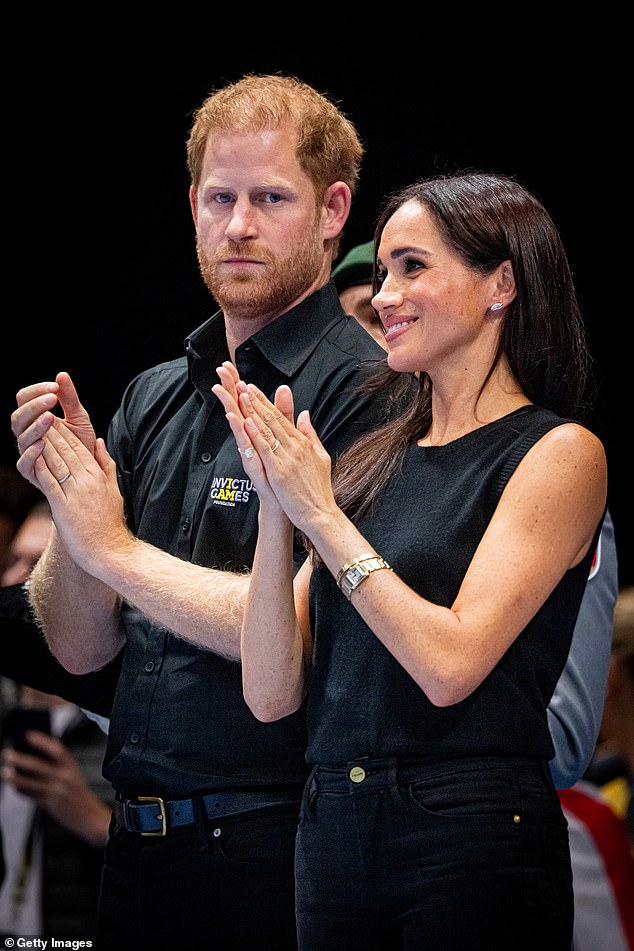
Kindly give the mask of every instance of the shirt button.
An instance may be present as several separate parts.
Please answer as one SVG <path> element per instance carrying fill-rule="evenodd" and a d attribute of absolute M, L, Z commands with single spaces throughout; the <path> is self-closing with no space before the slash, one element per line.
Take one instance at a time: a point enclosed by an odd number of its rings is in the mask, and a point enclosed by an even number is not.
<path fill-rule="evenodd" d="M 137 732 L 132 732 L 129 738 L 131 743 L 136 744 L 139 742 L 140 738 L 140 734 Z"/>
<path fill-rule="evenodd" d="M 148 661 L 144 666 L 144 668 L 145 672 L 150 673 L 154 670 L 156 664 L 152 661 Z"/>
<path fill-rule="evenodd" d="M 208 463 L 211 459 L 212 458 L 211 453 L 207 452 L 205 452 L 201 454 L 201 461 L 204 463 Z"/>
<path fill-rule="evenodd" d="M 184 534 L 188 534 L 190 527 L 190 523 L 189 519 L 186 519 L 182 524 L 182 530 Z"/>
<path fill-rule="evenodd" d="M 366 773 L 364 769 L 359 766 L 355 766 L 350 769 L 349 773 L 349 777 L 351 781 L 355 783 L 359 783 L 363 782 L 366 777 Z"/>

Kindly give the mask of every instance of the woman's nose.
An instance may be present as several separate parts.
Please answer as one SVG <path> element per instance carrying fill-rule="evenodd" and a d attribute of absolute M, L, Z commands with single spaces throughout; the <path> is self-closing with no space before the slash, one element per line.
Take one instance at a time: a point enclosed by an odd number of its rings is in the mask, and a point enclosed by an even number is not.
<path fill-rule="evenodd" d="M 385 281 L 381 288 L 373 298 L 371 304 L 377 311 L 381 312 L 390 307 L 399 306 L 402 301 L 402 295 L 399 291 L 390 289 Z"/>

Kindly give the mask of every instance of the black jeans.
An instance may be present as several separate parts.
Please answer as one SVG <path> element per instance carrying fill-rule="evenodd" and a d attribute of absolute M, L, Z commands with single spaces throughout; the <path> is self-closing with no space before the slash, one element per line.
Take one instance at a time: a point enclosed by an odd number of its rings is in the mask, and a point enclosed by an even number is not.
<path fill-rule="evenodd" d="M 520 951 L 570 951 L 572 939 L 573 897 L 567 826 L 546 764 L 521 758 L 492 757 L 426 765 L 399 765 L 397 761 L 358 760 L 341 769 L 314 767 L 304 793 L 296 850 L 296 899 L 300 951 Z"/>
<path fill-rule="evenodd" d="M 294 850 L 298 818 L 297 803 L 264 809 L 221 820 L 201 820 L 198 824 L 170 830 L 165 838 L 146 837 L 126 831 L 112 821 L 103 874 L 96 947 L 105 951 L 154 951 L 165 948 L 171 951 L 294 951 L 297 947 L 294 908 Z"/>

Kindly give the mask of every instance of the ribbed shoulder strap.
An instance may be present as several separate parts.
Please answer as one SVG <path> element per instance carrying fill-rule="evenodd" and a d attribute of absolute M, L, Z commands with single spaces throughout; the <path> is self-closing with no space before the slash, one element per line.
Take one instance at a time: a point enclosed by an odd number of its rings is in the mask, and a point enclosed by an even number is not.
<path fill-rule="evenodd" d="M 512 448 L 493 485 L 493 497 L 498 501 L 511 476 L 525 455 L 543 435 L 555 428 L 566 423 L 574 422 L 574 420 L 560 417 L 547 411 L 543 411 L 548 415 L 538 421 L 519 438 Z"/>

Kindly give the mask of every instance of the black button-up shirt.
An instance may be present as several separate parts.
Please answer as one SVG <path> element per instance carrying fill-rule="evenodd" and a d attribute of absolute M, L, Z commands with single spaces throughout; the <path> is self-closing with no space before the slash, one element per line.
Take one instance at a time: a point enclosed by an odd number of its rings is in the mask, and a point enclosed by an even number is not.
<path fill-rule="evenodd" d="M 112 717 L 104 773 L 124 795 L 187 796 L 212 789 L 303 784 L 305 777 L 305 710 L 268 725 L 257 721 L 243 701 L 240 665 L 191 644 L 155 624 L 137 610 L 126 605 L 122 611 L 127 641 Z M 129 526 L 138 537 L 185 560 L 211 567 L 239 571 L 250 567 L 257 539 L 258 496 L 245 474 L 222 406 L 210 389 L 218 380 L 215 368 L 229 358 L 223 314 L 219 311 L 186 340 L 186 356 L 141 373 L 128 387 L 109 431 L 108 446 L 117 462 Z M 235 353 L 240 378 L 257 384 L 271 398 L 279 384 L 287 383 L 293 391 L 297 413 L 306 408 L 325 446 L 333 457 L 357 435 L 384 418 L 384 400 L 359 391 L 359 387 L 384 361 L 384 352 L 353 318 L 344 316 L 332 282 L 244 342 Z"/>

